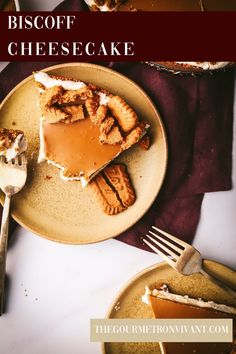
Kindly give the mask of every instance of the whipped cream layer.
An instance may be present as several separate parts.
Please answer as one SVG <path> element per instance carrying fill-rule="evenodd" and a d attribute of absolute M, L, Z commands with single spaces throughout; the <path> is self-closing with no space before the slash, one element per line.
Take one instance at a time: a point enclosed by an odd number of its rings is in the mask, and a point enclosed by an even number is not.
<path fill-rule="evenodd" d="M 64 90 L 78 90 L 82 88 L 87 86 L 87 84 L 79 80 L 74 81 L 69 79 L 63 80 L 59 78 L 56 78 L 52 77 L 45 72 L 38 72 L 34 73 L 34 77 L 35 81 L 41 84 L 46 88 L 51 88 L 55 86 L 59 86 L 63 87 Z M 102 105 L 107 105 L 109 101 L 110 97 L 103 92 L 97 91 L 96 92 L 97 94 L 100 98 L 99 104 Z M 37 89 L 40 93 L 44 92 L 44 90 L 40 88 Z"/>
<path fill-rule="evenodd" d="M 163 290 L 159 290 L 157 289 L 151 290 L 147 285 L 145 288 L 145 293 L 142 297 L 142 301 L 150 306 L 150 302 L 149 297 L 152 296 L 171 301 L 198 307 L 211 309 L 222 312 L 236 315 L 236 308 L 222 304 L 218 304 L 212 301 L 203 301 L 201 298 L 197 299 L 191 298 L 187 295 L 184 296 L 176 294 L 170 293 L 167 286 L 165 284 Z"/>
<path fill-rule="evenodd" d="M 67 80 L 62 80 L 58 78 L 50 77 L 47 73 L 43 72 L 35 72 L 34 75 L 35 81 L 40 83 L 47 88 L 50 88 L 56 86 L 61 86 L 66 90 L 78 90 L 87 85 L 83 82 L 78 80 L 79 81 Z"/>
<path fill-rule="evenodd" d="M 5 149 L 0 152 L 0 156 L 5 156 L 8 162 L 15 158 L 19 155 L 27 150 L 27 143 L 26 139 L 23 134 L 19 134 L 15 139 L 10 146 L 10 147 Z"/>

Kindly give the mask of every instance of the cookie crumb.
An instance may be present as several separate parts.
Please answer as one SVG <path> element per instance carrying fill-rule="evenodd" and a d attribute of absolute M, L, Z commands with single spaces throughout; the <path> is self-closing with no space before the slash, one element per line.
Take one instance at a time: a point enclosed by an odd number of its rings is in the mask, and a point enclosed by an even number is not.
<path fill-rule="evenodd" d="M 141 148 L 145 150 L 148 150 L 150 145 L 150 139 L 149 135 L 146 134 L 138 143 Z"/>

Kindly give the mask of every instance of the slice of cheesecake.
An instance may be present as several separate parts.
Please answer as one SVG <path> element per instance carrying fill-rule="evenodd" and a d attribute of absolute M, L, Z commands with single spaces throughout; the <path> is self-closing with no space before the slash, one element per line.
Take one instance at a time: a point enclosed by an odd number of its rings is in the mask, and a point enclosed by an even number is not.
<path fill-rule="evenodd" d="M 40 126 L 40 149 L 38 162 L 45 161 L 58 167 L 61 171 L 61 178 L 67 180 L 80 180 L 83 186 L 84 186 L 108 164 L 125 150 L 129 148 L 140 140 L 145 135 L 149 126 L 145 121 L 140 121 L 136 113 L 121 97 L 113 95 L 108 91 L 91 84 L 75 79 L 50 75 L 44 72 L 36 72 L 34 76 L 38 93 L 38 103 L 41 111 Z"/>
<path fill-rule="evenodd" d="M 23 132 L 24 131 L 13 129 L 0 128 L 0 156 L 5 156 L 6 160 L 9 161 L 15 158 L 20 154 L 26 151 L 27 147 L 27 142 Z"/>
<path fill-rule="evenodd" d="M 234 343 L 163 343 L 167 354 L 236 354 L 235 332 L 236 330 L 235 324 L 236 318 L 236 308 L 221 304 L 216 304 L 215 302 L 211 301 L 206 302 L 201 299 L 196 299 L 176 294 L 170 293 L 167 285 L 164 285 L 159 289 L 150 290 L 147 286 L 145 294 L 142 299 L 146 303 L 151 306 L 155 317 L 160 319 L 177 318 L 212 318 L 233 318 L 234 324 Z"/>

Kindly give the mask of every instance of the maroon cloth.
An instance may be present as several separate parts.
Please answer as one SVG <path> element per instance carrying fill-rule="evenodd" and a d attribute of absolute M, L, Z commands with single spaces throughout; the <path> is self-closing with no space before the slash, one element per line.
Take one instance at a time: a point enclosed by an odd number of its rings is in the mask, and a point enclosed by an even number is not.
<path fill-rule="evenodd" d="M 158 108 L 166 128 L 169 150 L 169 164 L 164 184 L 160 194 L 147 214 L 133 227 L 117 238 L 122 241 L 141 248 L 147 249 L 140 240 L 140 236 L 145 235 L 151 225 L 155 225 L 174 234 L 191 243 L 198 224 L 203 196 L 205 192 L 223 191 L 231 189 L 232 147 L 234 86 L 234 71 L 220 72 L 196 77 L 175 75 L 158 71 L 143 64 L 112 64 L 111 67 L 123 73 L 139 84 L 150 96 Z M 158 168 L 158 166 L 150 166 L 150 174 L 152 168 Z"/>
<path fill-rule="evenodd" d="M 157 107 L 162 117 L 167 133 L 169 152 L 169 160 L 167 172 L 163 187 L 158 197 L 148 212 L 138 223 L 121 235 L 116 239 L 137 247 L 149 250 L 142 242 L 140 237 L 146 234 L 151 225 L 155 225 L 178 236 L 186 241 L 191 242 L 194 236 L 199 219 L 204 193 L 209 192 L 229 190 L 231 186 L 232 148 L 233 106 L 234 92 L 234 71 L 220 72 L 195 77 L 191 76 L 182 76 L 158 71 L 154 68 L 140 63 L 102 63 L 107 66 L 122 73 L 136 82 L 147 92 Z M 11 89 L 34 70 L 38 70 L 57 63 L 27 63 L 10 63 L 1 74 L 0 100 L 2 100 Z M 56 9 L 80 11 L 87 8 L 80 1 L 68 0 L 59 5 Z M 150 174 L 153 170 L 159 166 L 150 166 Z"/>

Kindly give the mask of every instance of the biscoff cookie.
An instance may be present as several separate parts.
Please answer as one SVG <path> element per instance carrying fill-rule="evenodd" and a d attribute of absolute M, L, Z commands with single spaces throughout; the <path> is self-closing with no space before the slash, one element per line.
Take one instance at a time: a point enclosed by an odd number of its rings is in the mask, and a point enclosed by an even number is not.
<path fill-rule="evenodd" d="M 40 106 L 41 108 L 45 107 L 49 107 L 56 103 L 63 92 L 63 88 L 60 86 L 54 86 L 50 88 L 45 90 L 44 92 L 40 94 L 39 101 Z"/>
<path fill-rule="evenodd" d="M 48 107 L 43 107 L 42 110 L 43 116 L 49 124 L 50 123 L 55 123 L 63 121 L 66 121 L 69 117 L 70 119 L 70 114 L 65 112 L 58 108 L 54 106 L 50 106 Z"/>
<path fill-rule="evenodd" d="M 106 214 L 110 215 L 114 215 L 119 213 L 125 209 L 125 208 L 120 201 L 117 196 L 116 192 L 109 186 L 104 177 L 100 174 L 99 173 L 90 183 L 91 187 L 95 193 L 101 205 L 102 209 Z"/>
<path fill-rule="evenodd" d="M 144 121 L 143 121 L 137 125 L 130 133 L 130 134 L 126 136 L 126 137 L 121 145 L 121 148 L 125 150 L 126 149 L 135 144 L 139 141 L 146 132 L 146 130 L 149 125 Z"/>
<path fill-rule="evenodd" d="M 57 102 L 59 105 L 74 104 L 80 99 L 80 95 L 79 91 L 81 90 L 66 90 L 68 91 L 64 91 L 62 95 L 58 98 Z"/>
<path fill-rule="evenodd" d="M 108 105 L 108 107 L 112 113 L 112 114 L 117 120 L 121 128 L 125 133 L 129 133 L 138 123 L 138 119 L 137 115 L 131 107 L 119 96 L 114 96 L 109 100 Z"/>
<path fill-rule="evenodd" d="M 114 164 L 116 165 L 111 165 L 106 167 L 103 172 L 111 185 L 116 191 L 117 192 L 122 203 L 125 207 L 129 207 L 130 206 L 135 202 L 136 198 L 136 196 L 133 188 L 128 174 L 124 165 L 120 164 Z"/>
<path fill-rule="evenodd" d="M 70 115 L 70 121 L 71 123 L 79 120 L 85 119 L 85 117 L 83 107 L 82 105 L 67 105 L 69 106 L 62 107 L 62 110 Z"/>
<path fill-rule="evenodd" d="M 100 128 L 100 132 L 107 135 L 109 133 L 113 126 L 115 121 L 113 117 L 107 117 L 101 124 Z"/>
<path fill-rule="evenodd" d="M 86 109 L 91 120 L 94 124 L 97 124 L 97 118 L 96 114 L 99 106 L 99 98 L 98 96 L 94 96 L 94 97 L 86 99 L 85 104 Z"/>
<path fill-rule="evenodd" d="M 120 132 L 118 127 L 117 126 L 113 126 L 109 132 L 108 134 L 102 133 L 100 134 L 100 138 L 99 138 L 101 143 L 104 144 L 112 144 L 110 145 L 117 144 L 121 144 L 123 142 L 123 138 Z"/>
<path fill-rule="evenodd" d="M 98 125 L 99 124 L 101 124 L 106 117 L 107 113 L 107 106 L 103 105 L 100 105 L 97 110 L 96 115 Z"/>
<path fill-rule="evenodd" d="M 94 92 L 93 91 L 89 86 L 86 86 L 79 89 L 79 95 L 81 99 L 85 100 L 89 98 L 92 98 L 94 96 Z"/>

